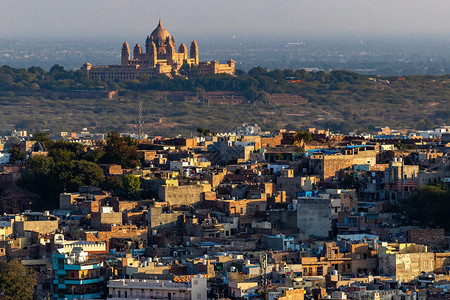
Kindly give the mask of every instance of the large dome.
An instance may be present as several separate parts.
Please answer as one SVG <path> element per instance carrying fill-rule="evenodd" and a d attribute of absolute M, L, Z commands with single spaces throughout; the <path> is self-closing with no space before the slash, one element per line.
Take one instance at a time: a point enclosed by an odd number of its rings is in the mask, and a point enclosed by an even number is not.
<path fill-rule="evenodd" d="M 168 31 L 167 30 L 163 28 L 161 21 L 160 19 L 159 22 L 159 23 L 156 29 L 152 32 L 151 36 L 150 36 L 155 43 L 156 44 L 159 42 L 164 43 L 168 37 L 170 40 L 170 35 Z"/>

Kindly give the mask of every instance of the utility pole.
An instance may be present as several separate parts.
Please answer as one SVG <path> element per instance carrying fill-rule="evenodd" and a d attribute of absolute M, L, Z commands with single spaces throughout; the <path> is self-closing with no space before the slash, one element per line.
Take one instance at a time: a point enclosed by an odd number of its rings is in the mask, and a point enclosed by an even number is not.
<path fill-rule="evenodd" d="M 139 101 L 138 112 L 138 117 L 137 121 L 138 131 L 138 137 L 140 140 L 143 139 L 143 128 L 144 124 L 143 117 L 143 109 L 142 100 Z"/>

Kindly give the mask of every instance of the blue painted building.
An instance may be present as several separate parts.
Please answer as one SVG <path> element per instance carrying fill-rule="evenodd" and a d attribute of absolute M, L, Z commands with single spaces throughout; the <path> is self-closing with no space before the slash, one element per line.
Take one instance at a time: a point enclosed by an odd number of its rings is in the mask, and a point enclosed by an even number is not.
<path fill-rule="evenodd" d="M 82 250 L 82 248 L 74 247 L 71 253 L 64 253 L 63 250 L 59 250 L 52 256 L 54 277 L 53 282 L 54 290 L 53 299 L 99 299 L 104 298 L 106 285 L 105 274 L 105 269 L 102 261 L 96 260 L 88 259 L 88 254 Z"/>

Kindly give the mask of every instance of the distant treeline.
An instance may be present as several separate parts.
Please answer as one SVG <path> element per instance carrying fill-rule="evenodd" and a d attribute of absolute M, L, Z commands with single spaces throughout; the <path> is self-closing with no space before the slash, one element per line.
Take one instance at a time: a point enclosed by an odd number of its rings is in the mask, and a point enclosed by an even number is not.
<path fill-rule="evenodd" d="M 303 70 L 276 70 L 270 71 L 264 68 L 258 67 L 251 69 L 248 73 L 238 69 L 235 76 L 224 74 L 200 74 L 195 67 L 184 66 L 180 71 L 181 75 L 177 75 L 173 73 L 171 77 L 165 75 L 149 76 L 144 74 L 133 80 L 122 82 L 102 82 L 98 80 L 89 80 L 84 72 L 80 70 L 65 70 L 61 65 L 54 65 L 48 72 L 40 67 L 31 67 L 27 69 L 18 69 L 7 66 L 0 67 L 0 91 L 30 92 L 43 90 L 50 91 L 85 90 L 117 90 L 140 91 L 156 90 L 169 91 L 192 91 L 196 92 L 209 91 L 243 91 L 248 99 L 257 100 L 263 97 L 262 92 L 273 93 L 293 93 L 298 94 L 305 91 L 328 89 L 340 89 L 340 83 L 352 84 L 362 80 L 367 80 L 367 76 L 363 76 L 349 71 L 333 71 L 329 73 L 321 72 L 307 72 Z"/>

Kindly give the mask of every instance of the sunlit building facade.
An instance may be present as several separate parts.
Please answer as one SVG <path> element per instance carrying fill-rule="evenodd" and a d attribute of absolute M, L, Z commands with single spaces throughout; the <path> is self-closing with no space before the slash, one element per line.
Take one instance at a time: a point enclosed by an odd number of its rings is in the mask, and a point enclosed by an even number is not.
<path fill-rule="evenodd" d="M 138 44 L 134 45 L 132 56 L 129 45 L 126 41 L 123 44 L 121 54 L 121 63 L 117 65 L 94 66 L 88 62 L 83 65 L 82 70 L 86 71 L 90 79 L 100 79 L 104 81 L 122 81 L 135 79 L 142 74 L 147 74 L 151 76 L 158 74 L 164 74 L 168 75 L 179 72 L 180 68 L 184 65 L 197 66 L 200 73 L 205 73 L 216 74 L 221 73 L 234 74 L 235 70 L 235 62 L 231 59 L 225 64 L 221 64 L 215 60 L 208 62 L 200 62 L 198 46 L 195 40 L 191 42 L 189 54 L 185 44 L 181 44 L 178 48 L 178 52 L 175 51 L 176 47 L 175 40 L 163 26 L 160 20 L 158 25 L 151 35 L 146 37 L 145 50 Z"/>

